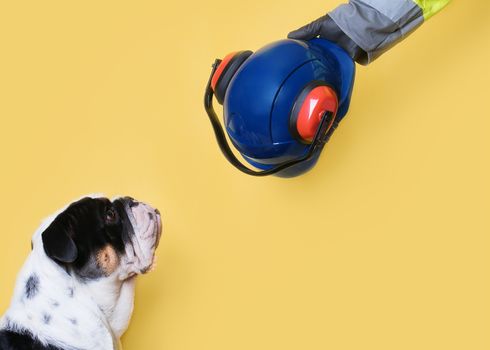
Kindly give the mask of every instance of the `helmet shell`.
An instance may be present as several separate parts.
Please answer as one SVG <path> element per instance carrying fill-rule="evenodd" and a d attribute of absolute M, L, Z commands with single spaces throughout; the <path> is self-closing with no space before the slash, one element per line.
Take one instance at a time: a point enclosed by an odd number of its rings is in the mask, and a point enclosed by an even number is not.
<path fill-rule="evenodd" d="M 267 169 L 279 163 L 300 157 L 308 151 L 309 145 L 303 143 L 294 138 L 289 129 L 289 119 L 294 103 L 304 87 L 313 81 L 323 81 L 336 91 L 339 101 L 339 109 L 337 113 L 336 125 L 347 112 L 353 85 L 355 68 L 354 63 L 345 51 L 335 44 L 323 39 L 314 39 L 308 42 L 288 39 L 272 43 L 255 52 L 238 70 L 228 86 L 224 102 L 224 123 L 228 134 L 233 144 L 250 164 L 261 169 Z M 319 156 L 320 151 L 311 159 L 277 174 L 286 177 L 298 175 L 310 169 L 316 162 Z"/>

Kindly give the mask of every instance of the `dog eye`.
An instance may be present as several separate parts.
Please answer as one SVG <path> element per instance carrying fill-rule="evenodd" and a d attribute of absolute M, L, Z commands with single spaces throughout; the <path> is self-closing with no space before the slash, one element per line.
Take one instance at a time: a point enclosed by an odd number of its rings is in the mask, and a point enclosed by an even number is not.
<path fill-rule="evenodd" d="M 114 209 L 110 208 L 106 211 L 106 222 L 110 224 L 112 224 L 116 222 L 117 220 L 117 214 Z"/>

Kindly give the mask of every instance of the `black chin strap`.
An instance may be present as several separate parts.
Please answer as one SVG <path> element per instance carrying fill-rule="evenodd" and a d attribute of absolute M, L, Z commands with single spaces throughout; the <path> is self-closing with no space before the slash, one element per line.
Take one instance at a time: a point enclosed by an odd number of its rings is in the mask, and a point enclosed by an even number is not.
<path fill-rule="evenodd" d="M 257 171 L 251 169 L 247 167 L 235 156 L 230 147 L 226 138 L 225 133 L 213 107 L 213 99 L 214 93 L 211 87 L 211 80 L 221 60 L 217 59 L 213 65 L 213 67 L 206 89 L 204 100 L 205 109 L 211 122 L 219 146 L 226 159 L 237 169 L 246 174 L 254 176 L 265 176 L 272 175 L 303 162 L 311 159 L 316 152 L 321 150 L 328 138 L 327 136 L 331 120 L 334 116 L 332 112 L 328 112 L 323 116 L 312 143 L 306 154 L 296 159 L 281 163 L 267 170 Z"/>

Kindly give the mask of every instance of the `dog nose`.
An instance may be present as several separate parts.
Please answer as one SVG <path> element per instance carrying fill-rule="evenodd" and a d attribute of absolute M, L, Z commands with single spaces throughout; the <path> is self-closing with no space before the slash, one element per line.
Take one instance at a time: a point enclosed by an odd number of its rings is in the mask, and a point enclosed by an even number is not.
<path fill-rule="evenodd" d="M 160 215 L 160 211 L 157 209 L 155 209 L 155 213 L 159 215 Z"/>

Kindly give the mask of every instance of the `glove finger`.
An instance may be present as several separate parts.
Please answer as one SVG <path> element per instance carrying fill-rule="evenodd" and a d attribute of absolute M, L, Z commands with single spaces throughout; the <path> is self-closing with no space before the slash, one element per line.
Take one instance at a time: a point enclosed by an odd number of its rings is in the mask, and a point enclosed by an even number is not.
<path fill-rule="evenodd" d="M 321 27 L 324 20 L 324 16 L 298 29 L 293 31 L 288 34 L 288 38 L 292 39 L 307 40 L 313 39 L 319 35 L 321 31 Z"/>

